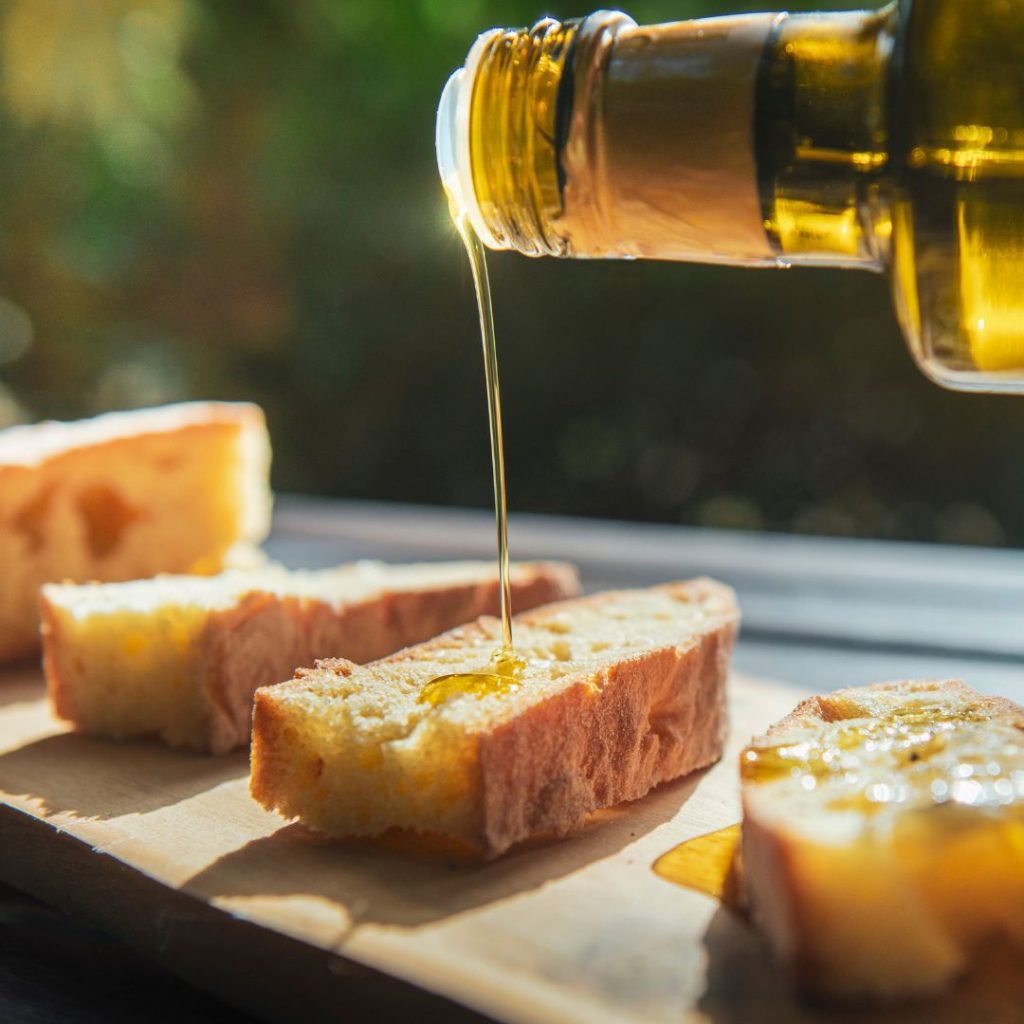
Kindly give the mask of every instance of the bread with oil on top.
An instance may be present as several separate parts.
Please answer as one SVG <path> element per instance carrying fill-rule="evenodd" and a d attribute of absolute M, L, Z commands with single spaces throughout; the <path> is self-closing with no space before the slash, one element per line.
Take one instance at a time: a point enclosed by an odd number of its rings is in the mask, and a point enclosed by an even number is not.
<path fill-rule="evenodd" d="M 516 683 L 476 693 L 431 689 L 431 680 L 452 673 L 487 672 L 500 638 L 500 623 L 488 617 L 362 668 L 345 661 L 324 661 L 284 685 L 257 690 L 254 717 L 251 792 L 261 804 L 318 831 L 341 837 L 375 837 L 396 830 L 453 840 L 485 857 L 496 857 L 515 843 L 535 834 L 566 835 L 580 828 L 591 811 L 643 796 L 654 786 L 708 765 L 720 757 L 726 731 L 725 682 L 739 615 L 732 590 L 706 579 L 633 591 L 610 592 L 551 605 L 515 617 L 513 641 L 527 665 Z"/>
<path fill-rule="evenodd" d="M 356 661 L 370 661 L 499 607 L 499 587 L 494 563 L 456 563 L 395 566 L 366 561 L 330 570 L 300 572 L 273 567 L 255 571 L 230 571 L 215 577 L 168 576 L 124 583 L 44 586 L 41 597 L 45 673 L 55 712 L 89 734 L 113 739 L 155 734 L 171 745 L 221 753 L 249 742 L 254 689 L 288 678 L 296 668 L 317 658 L 343 654 Z M 556 563 L 513 564 L 510 577 L 513 607 L 524 609 L 579 593 L 574 568 Z"/>
<path fill-rule="evenodd" d="M 807 989 L 843 998 L 897 999 L 937 992 L 970 967 L 975 952 L 988 939 L 1017 950 L 1024 971 L 1024 708 L 1006 700 L 981 695 L 959 681 L 884 683 L 808 699 L 741 754 L 743 817 L 741 848 L 743 888 L 754 917 L 777 956 Z"/>
<path fill-rule="evenodd" d="M 42 583 L 63 580 L 128 580 L 164 572 L 213 574 L 249 555 L 268 533 L 271 501 L 268 479 L 270 452 L 263 412 L 252 404 L 200 402 L 103 415 L 84 421 L 12 427 L 0 434 L 0 662 L 34 653 L 39 648 L 38 590 Z"/>

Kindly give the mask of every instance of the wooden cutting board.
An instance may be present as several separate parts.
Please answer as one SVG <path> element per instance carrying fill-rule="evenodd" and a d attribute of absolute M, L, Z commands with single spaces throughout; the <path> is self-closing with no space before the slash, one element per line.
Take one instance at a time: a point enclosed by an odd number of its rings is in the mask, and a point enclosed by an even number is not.
<path fill-rule="evenodd" d="M 643 800 L 599 815 L 583 833 L 569 840 L 531 845 L 488 865 L 454 864 L 367 846 L 349 846 L 319 839 L 259 808 L 247 795 L 247 755 L 214 758 L 171 751 L 153 742 L 109 743 L 75 736 L 50 716 L 36 671 L 0 674 L 0 877 L 116 933 L 199 985 L 269 1020 L 336 1020 L 366 1011 L 381 1019 L 476 1019 L 453 1002 L 505 1021 L 783 1022 L 852 1021 L 863 1017 L 808 1007 L 795 1000 L 746 923 L 708 897 L 672 884 L 653 873 L 652 863 L 676 844 L 738 820 L 736 751 L 747 738 L 790 710 L 799 694 L 793 688 L 741 676 L 731 680 L 733 734 L 729 754 L 712 770 L 661 788 Z M 1024 983 L 1012 966 L 991 958 L 984 981 L 967 982 L 938 1004 L 871 1014 L 878 1021 L 1021 1021 Z"/>

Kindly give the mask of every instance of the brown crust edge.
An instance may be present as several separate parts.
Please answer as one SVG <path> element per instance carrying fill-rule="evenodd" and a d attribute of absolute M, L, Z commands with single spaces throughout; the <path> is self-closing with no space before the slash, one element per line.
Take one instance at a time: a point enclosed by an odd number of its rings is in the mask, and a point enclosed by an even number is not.
<path fill-rule="evenodd" d="M 835 721 L 842 717 L 832 712 L 832 705 L 848 696 L 868 691 L 907 694 L 937 691 L 953 693 L 990 711 L 993 717 L 1004 717 L 1019 728 L 1024 728 L 1024 707 L 1002 697 L 983 694 L 958 679 L 920 679 L 882 682 L 840 689 L 823 695 L 816 695 L 800 701 L 790 713 L 770 726 L 763 735 L 753 737 L 748 745 L 756 745 L 770 740 L 779 733 L 787 730 L 793 725 L 815 719 L 825 722 Z"/>
<path fill-rule="evenodd" d="M 73 720 L 76 714 L 73 699 L 73 689 L 67 685 L 67 675 L 63 667 L 63 657 L 65 650 L 60 638 L 61 634 L 58 621 L 51 604 L 40 591 L 39 599 L 40 637 L 42 645 L 42 666 L 52 710 L 57 717 L 66 720 Z"/>
<path fill-rule="evenodd" d="M 38 456 L 32 461 L 0 461 L 0 475 L 9 471 L 34 471 L 41 466 L 49 466 L 84 450 L 130 445 L 141 439 L 178 433 L 185 430 L 241 426 L 245 430 L 266 431 L 265 414 L 259 405 L 251 402 L 203 401 L 199 400 L 137 409 L 112 412 L 73 421 L 47 421 L 9 428 L 19 432 L 19 445 L 39 448 Z"/>
<path fill-rule="evenodd" d="M 730 657 L 738 629 L 738 616 L 702 635 L 690 649 L 662 648 L 618 664 L 607 674 L 579 684 L 532 708 L 482 738 L 479 749 L 481 825 L 475 843 L 486 858 L 492 858 L 532 835 L 549 832 L 563 837 L 581 829 L 592 811 L 642 797 L 657 785 L 706 767 L 721 758 L 728 729 L 726 687 Z"/>

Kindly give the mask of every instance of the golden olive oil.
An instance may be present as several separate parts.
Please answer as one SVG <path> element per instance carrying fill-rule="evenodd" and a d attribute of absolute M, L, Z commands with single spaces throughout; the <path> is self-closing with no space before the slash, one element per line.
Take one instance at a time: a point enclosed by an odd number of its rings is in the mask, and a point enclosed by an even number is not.
<path fill-rule="evenodd" d="M 502 412 L 493 310 L 485 249 L 465 215 L 460 212 L 455 219 L 459 233 L 465 245 L 471 268 L 477 302 L 482 342 L 489 423 L 501 606 L 502 634 L 503 648 L 510 651 L 512 647 L 511 608 L 507 530 L 507 503 Z"/>
<path fill-rule="evenodd" d="M 435 707 L 455 697 L 469 695 L 478 699 L 493 694 L 506 694 L 518 688 L 522 671 L 525 666 L 525 660 L 516 655 L 509 647 L 494 652 L 491 661 L 491 671 L 448 674 L 436 677 L 425 684 L 416 701 Z"/>
<path fill-rule="evenodd" d="M 673 883 L 708 895 L 732 907 L 738 904 L 735 864 L 741 833 L 741 826 L 737 824 L 683 842 L 658 858 L 653 867 L 655 873 Z"/>
<path fill-rule="evenodd" d="M 484 245 L 533 255 L 650 258 L 756 266 L 821 265 L 887 273 L 908 345 L 923 372 L 946 387 L 1024 393 L 1024 4 L 1015 0 L 917 0 L 890 4 L 878 11 L 747 15 L 639 27 L 625 14 L 602 11 L 579 21 L 542 20 L 530 29 L 492 31 L 481 36 L 439 108 L 439 161 L 448 177 L 458 179 L 464 207 Z M 453 117 L 456 95 L 465 101 Z"/>
<path fill-rule="evenodd" d="M 479 698 L 492 693 L 505 693 L 519 685 L 519 677 L 526 663 L 513 652 L 511 597 L 507 527 L 507 504 L 501 400 L 493 310 L 485 249 L 464 212 L 451 203 L 453 219 L 464 244 L 471 268 L 477 304 L 482 343 L 489 424 L 497 545 L 502 634 L 502 645 L 492 655 L 490 672 L 459 673 L 440 676 L 428 682 L 418 697 L 419 702 L 436 706 L 458 695 L 472 695 Z"/>

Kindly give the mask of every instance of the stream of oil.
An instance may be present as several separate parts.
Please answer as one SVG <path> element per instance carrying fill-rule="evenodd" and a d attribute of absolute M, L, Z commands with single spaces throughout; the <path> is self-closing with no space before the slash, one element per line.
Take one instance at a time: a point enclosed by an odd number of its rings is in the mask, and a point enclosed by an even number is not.
<path fill-rule="evenodd" d="M 735 859 L 740 838 L 740 825 L 736 824 L 689 840 L 662 855 L 653 865 L 654 872 L 675 884 L 701 892 L 720 900 L 727 906 L 736 909 L 739 903 L 737 881 L 735 871 Z"/>
<path fill-rule="evenodd" d="M 517 686 L 524 662 L 513 650 L 507 528 L 507 506 L 501 402 L 493 312 L 485 248 L 464 212 L 453 209 L 452 216 L 466 249 L 471 267 L 477 302 L 482 342 L 489 420 L 498 560 L 502 631 L 502 646 L 494 652 L 490 672 L 458 673 L 437 677 L 426 684 L 418 697 L 419 702 L 436 706 L 457 695 L 471 694 L 479 698 L 491 693 L 505 692 Z"/>

